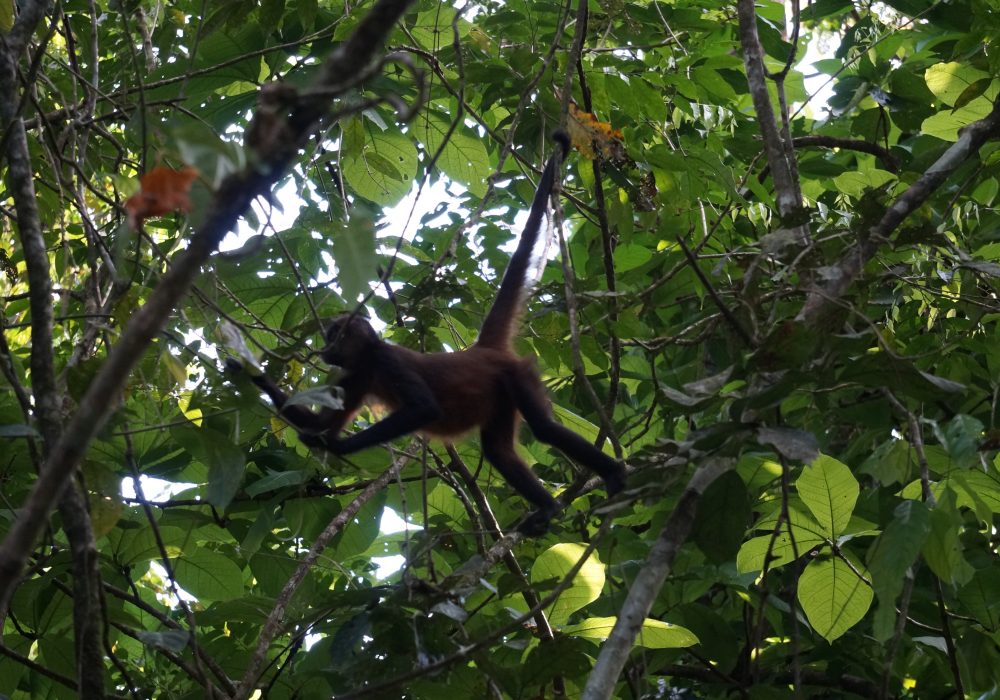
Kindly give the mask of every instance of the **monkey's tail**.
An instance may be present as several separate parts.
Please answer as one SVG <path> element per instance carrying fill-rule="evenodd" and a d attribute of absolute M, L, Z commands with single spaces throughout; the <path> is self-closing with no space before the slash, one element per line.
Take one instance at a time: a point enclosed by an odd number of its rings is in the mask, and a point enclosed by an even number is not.
<path fill-rule="evenodd" d="M 516 318 L 521 308 L 527 273 L 538 238 L 547 203 L 555 184 L 561 162 L 569 153 L 570 141 L 566 132 L 560 130 L 553 133 L 552 138 L 561 146 L 549 159 L 539 181 L 526 223 L 515 251 L 503 276 L 497 296 L 482 325 L 476 344 L 484 347 L 505 348 L 509 346 L 513 337 Z"/>

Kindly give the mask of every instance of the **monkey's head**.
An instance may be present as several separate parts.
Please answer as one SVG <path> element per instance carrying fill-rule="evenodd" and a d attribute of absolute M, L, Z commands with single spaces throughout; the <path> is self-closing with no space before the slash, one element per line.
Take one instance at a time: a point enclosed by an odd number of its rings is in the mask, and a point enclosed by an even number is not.
<path fill-rule="evenodd" d="M 354 369 L 367 359 L 374 348 L 381 341 L 371 324 L 365 319 L 356 315 L 345 314 L 331 320 L 324 333 L 325 344 L 320 353 L 322 360 L 328 364 L 338 366 L 346 370 Z"/>

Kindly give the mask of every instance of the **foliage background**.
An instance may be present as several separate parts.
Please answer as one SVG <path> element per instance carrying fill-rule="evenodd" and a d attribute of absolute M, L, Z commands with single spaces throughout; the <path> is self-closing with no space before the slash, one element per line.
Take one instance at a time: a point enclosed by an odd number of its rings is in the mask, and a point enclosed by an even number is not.
<path fill-rule="evenodd" d="M 1000 342 L 997 116 L 999 8 L 994 0 L 778 3 L 652 2 L 415 2 L 385 42 L 399 56 L 334 101 L 320 135 L 304 143 L 271 199 L 244 217 L 254 236 L 236 253 L 214 256 L 148 345 L 137 346 L 124 389 L 97 398 L 115 412 L 87 448 L 78 474 L 38 542 L 13 529 L 47 459 L 58 464 L 60 434 L 105 363 L 195 231 L 213 226 L 213 212 L 282 172 L 277 146 L 248 130 L 252 113 L 270 136 L 264 85 L 279 79 L 305 95 L 323 80 L 323 65 L 372 7 L 310 0 L 20 3 L 1 2 L 4 151 L 0 429 L 0 531 L 6 547 L 32 547 L 26 570 L 0 549 L 0 580 L 13 592 L 1 626 L 0 694 L 11 698 L 136 697 L 272 697 L 584 697 L 993 696 L 1000 692 L 1000 562 L 996 556 L 1000 477 L 995 459 Z M 363 303 L 390 341 L 428 352 L 462 348 L 474 340 L 540 167 L 570 101 L 620 133 L 620 140 L 574 138 L 582 150 L 569 159 L 552 248 L 526 312 L 518 351 L 536 356 L 559 419 L 629 462 L 631 490 L 612 505 L 561 456 L 526 438 L 522 448 L 549 486 L 575 495 L 553 532 L 541 539 L 499 538 L 523 516 L 526 504 L 483 463 L 474 439 L 453 448 L 407 440 L 340 460 L 311 454 L 249 387 L 221 372 L 219 320 L 236 324 L 274 377 L 300 390 L 323 385 L 325 372 L 312 357 L 322 319 Z M 191 212 L 148 220 L 142 233 L 125 226 L 124 203 L 155 164 L 198 167 Z M 595 661 L 620 611 L 647 599 L 637 643 L 621 674 Z M 401 235 L 383 229 L 385 212 L 410 193 L 430 202 Z M 825 76 L 826 105 L 806 93 L 804 73 Z M 411 523 L 401 533 L 379 531 L 385 508 Z M 379 579 L 377 557 L 402 554 L 401 570 Z M 811 43 L 827 56 L 811 65 L 797 62 Z M 279 231 L 270 216 L 302 205 Z"/>

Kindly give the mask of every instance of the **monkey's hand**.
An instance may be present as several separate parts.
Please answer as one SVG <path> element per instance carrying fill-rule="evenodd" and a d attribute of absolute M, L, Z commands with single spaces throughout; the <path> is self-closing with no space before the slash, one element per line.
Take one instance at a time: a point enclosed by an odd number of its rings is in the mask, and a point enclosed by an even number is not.
<path fill-rule="evenodd" d="M 322 449 L 336 455 L 344 454 L 341 445 L 341 441 L 335 438 L 326 437 L 324 434 L 316 434 L 303 431 L 299 431 L 298 436 L 301 442 L 311 448 Z"/>
<path fill-rule="evenodd" d="M 225 372 L 230 375 L 237 376 L 242 374 L 246 375 L 256 382 L 258 378 L 262 377 L 263 372 L 260 367 L 233 357 L 227 357 L 224 362 Z"/>

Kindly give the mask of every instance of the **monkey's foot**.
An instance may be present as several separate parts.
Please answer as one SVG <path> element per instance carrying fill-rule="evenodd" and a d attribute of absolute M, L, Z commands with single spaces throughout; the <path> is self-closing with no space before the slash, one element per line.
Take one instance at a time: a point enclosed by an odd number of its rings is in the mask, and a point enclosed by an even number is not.
<path fill-rule="evenodd" d="M 623 491 L 626 485 L 626 473 L 624 469 L 620 467 L 612 473 L 603 476 L 607 496 L 611 497 Z"/>
<path fill-rule="evenodd" d="M 543 508 L 535 511 L 530 514 L 517 526 L 516 530 L 527 537 L 538 537 L 547 533 L 549 529 L 550 521 L 557 511 L 555 508 Z"/>

